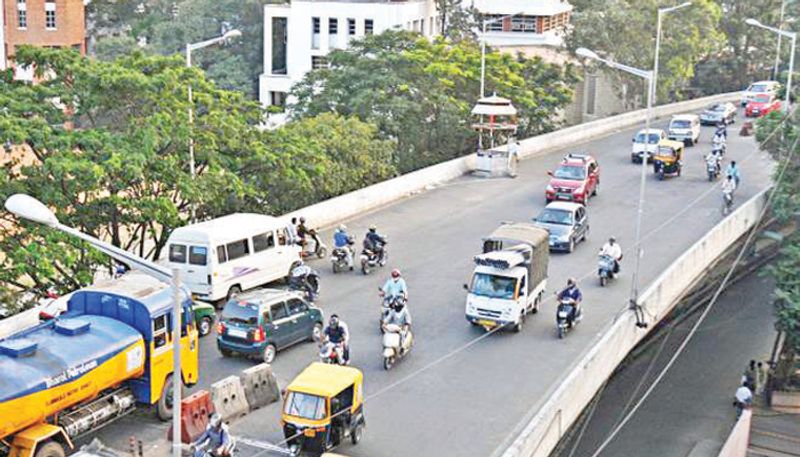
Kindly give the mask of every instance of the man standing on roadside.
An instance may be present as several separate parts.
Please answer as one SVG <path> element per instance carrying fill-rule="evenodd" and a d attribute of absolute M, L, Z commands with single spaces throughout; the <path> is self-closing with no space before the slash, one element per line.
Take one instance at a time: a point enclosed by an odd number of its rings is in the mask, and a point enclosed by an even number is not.
<path fill-rule="evenodd" d="M 508 143 L 507 148 L 508 159 L 507 160 L 507 169 L 510 177 L 515 178 L 517 175 L 517 167 L 519 159 L 520 147 L 520 143 L 515 138 Z"/>

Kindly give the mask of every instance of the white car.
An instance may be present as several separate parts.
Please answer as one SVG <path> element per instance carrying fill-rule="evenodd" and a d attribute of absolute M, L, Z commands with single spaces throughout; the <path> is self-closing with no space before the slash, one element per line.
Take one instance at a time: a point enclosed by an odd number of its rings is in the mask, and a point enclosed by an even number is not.
<path fill-rule="evenodd" d="M 648 129 L 650 130 L 641 129 L 632 140 L 633 141 L 631 156 L 631 161 L 635 163 L 641 163 L 644 152 L 647 151 L 648 155 L 648 162 L 651 160 L 649 156 L 657 149 L 658 143 L 662 140 L 667 139 L 667 135 L 665 131 L 661 129 Z M 647 131 L 650 135 L 645 135 Z"/>
<path fill-rule="evenodd" d="M 669 139 L 671 140 L 684 142 L 684 144 L 693 145 L 698 143 L 701 129 L 699 116 L 695 114 L 683 114 L 681 115 L 674 115 L 670 121 L 667 133 Z"/>
<path fill-rule="evenodd" d="M 700 120 L 702 125 L 716 125 L 722 122 L 726 124 L 734 124 L 737 111 L 737 107 L 732 103 L 726 102 L 724 103 L 715 103 L 706 108 L 700 115 Z"/>
<path fill-rule="evenodd" d="M 757 94 L 769 94 L 773 96 L 777 96 L 777 93 L 780 87 L 780 83 L 776 81 L 766 80 L 752 83 L 749 87 L 742 92 L 741 103 L 742 107 L 746 106 Z"/>

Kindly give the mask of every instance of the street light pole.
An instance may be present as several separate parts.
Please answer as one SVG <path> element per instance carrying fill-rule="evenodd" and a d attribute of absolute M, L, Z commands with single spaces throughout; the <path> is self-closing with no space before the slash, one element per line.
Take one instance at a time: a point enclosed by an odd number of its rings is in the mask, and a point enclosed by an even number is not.
<path fill-rule="evenodd" d="M 757 20 L 749 17 L 745 22 L 749 25 L 757 27 L 777 33 L 779 36 L 783 36 L 791 39 L 789 68 L 789 72 L 787 77 L 785 101 L 783 108 L 784 113 L 788 113 L 791 100 L 792 83 L 794 67 L 794 62 L 796 50 L 796 41 L 797 33 L 782 30 L 782 29 L 769 26 L 763 24 Z"/>
<path fill-rule="evenodd" d="M 650 143 L 650 129 L 654 96 L 655 96 L 654 71 L 642 70 L 602 58 L 593 51 L 583 48 L 578 48 L 575 52 L 579 56 L 599 61 L 611 67 L 643 78 L 647 85 L 647 102 L 645 122 L 645 150 L 642 156 L 638 207 L 636 220 L 635 237 L 636 258 L 632 281 L 630 304 L 631 308 L 637 313 L 637 326 L 647 326 L 639 316 L 639 307 L 638 303 L 640 262 L 643 254 L 641 243 L 641 238 L 647 167 L 647 160 L 649 153 L 647 147 Z"/>
<path fill-rule="evenodd" d="M 60 223 L 53 212 L 37 199 L 25 194 L 14 194 L 5 201 L 5 209 L 21 218 L 45 225 L 68 234 L 84 241 L 111 257 L 160 281 L 170 284 L 173 289 L 173 308 L 172 312 L 173 332 L 173 368 L 172 383 L 173 393 L 172 397 L 173 403 L 172 429 L 173 433 L 173 457 L 181 457 L 181 388 L 182 384 L 181 371 L 181 352 L 180 347 L 182 320 L 181 290 L 176 270 L 172 271 L 73 228 Z"/>
<path fill-rule="evenodd" d="M 196 43 L 187 43 L 185 48 L 186 68 L 192 67 L 191 56 L 192 51 L 220 43 L 224 42 L 230 39 L 241 36 L 240 30 L 230 30 L 221 36 L 200 42 Z M 193 120 L 193 92 L 192 85 L 188 84 L 188 100 L 189 104 L 188 111 L 189 135 L 189 162 L 191 180 L 194 181 L 196 177 L 196 169 L 194 149 Z M 196 221 L 196 207 L 193 202 L 190 206 L 191 219 L 192 223 Z"/>
<path fill-rule="evenodd" d="M 686 2 L 673 7 L 659 8 L 657 15 L 657 27 L 655 51 L 652 88 L 653 92 L 653 97 L 657 97 L 657 81 L 659 68 L 660 46 L 662 31 L 662 18 L 664 14 L 683 8 L 690 6 L 692 2 Z"/>

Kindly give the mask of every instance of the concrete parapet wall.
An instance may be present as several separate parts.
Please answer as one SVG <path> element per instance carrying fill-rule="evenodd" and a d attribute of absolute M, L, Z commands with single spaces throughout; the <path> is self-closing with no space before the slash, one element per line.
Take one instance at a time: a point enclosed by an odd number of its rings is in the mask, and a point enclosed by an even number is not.
<path fill-rule="evenodd" d="M 629 310 L 622 310 L 582 356 L 546 394 L 544 402 L 535 406 L 528 415 L 529 419 L 513 442 L 501 455 L 505 457 L 545 457 L 549 455 L 561 438 L 593 398 L 595 394 L 629 352 L 648 334 L 637 328 L 635 314 Z M 767 193 L 766 189 L 746 202 L 718 224 L 667 268 L 647 289 L 640 297 L 640 304 L 659 321 L 670 312 L 679 299 L 717 258 L 732 244 L 754 226 L 766 203 Z"/>

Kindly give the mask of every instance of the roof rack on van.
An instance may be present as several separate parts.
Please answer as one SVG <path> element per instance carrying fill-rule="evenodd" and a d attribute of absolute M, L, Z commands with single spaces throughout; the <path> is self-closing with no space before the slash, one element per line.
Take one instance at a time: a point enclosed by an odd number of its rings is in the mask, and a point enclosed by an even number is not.
<path fill-rule="evenodd" d="M 588 154 L 578 153 L 568 153 L 562 160 L 562 162 L 567 162 L 571 160 L 579 160 L 583 162 L 584 162 L 588 161 L 590 157 Z"/>

